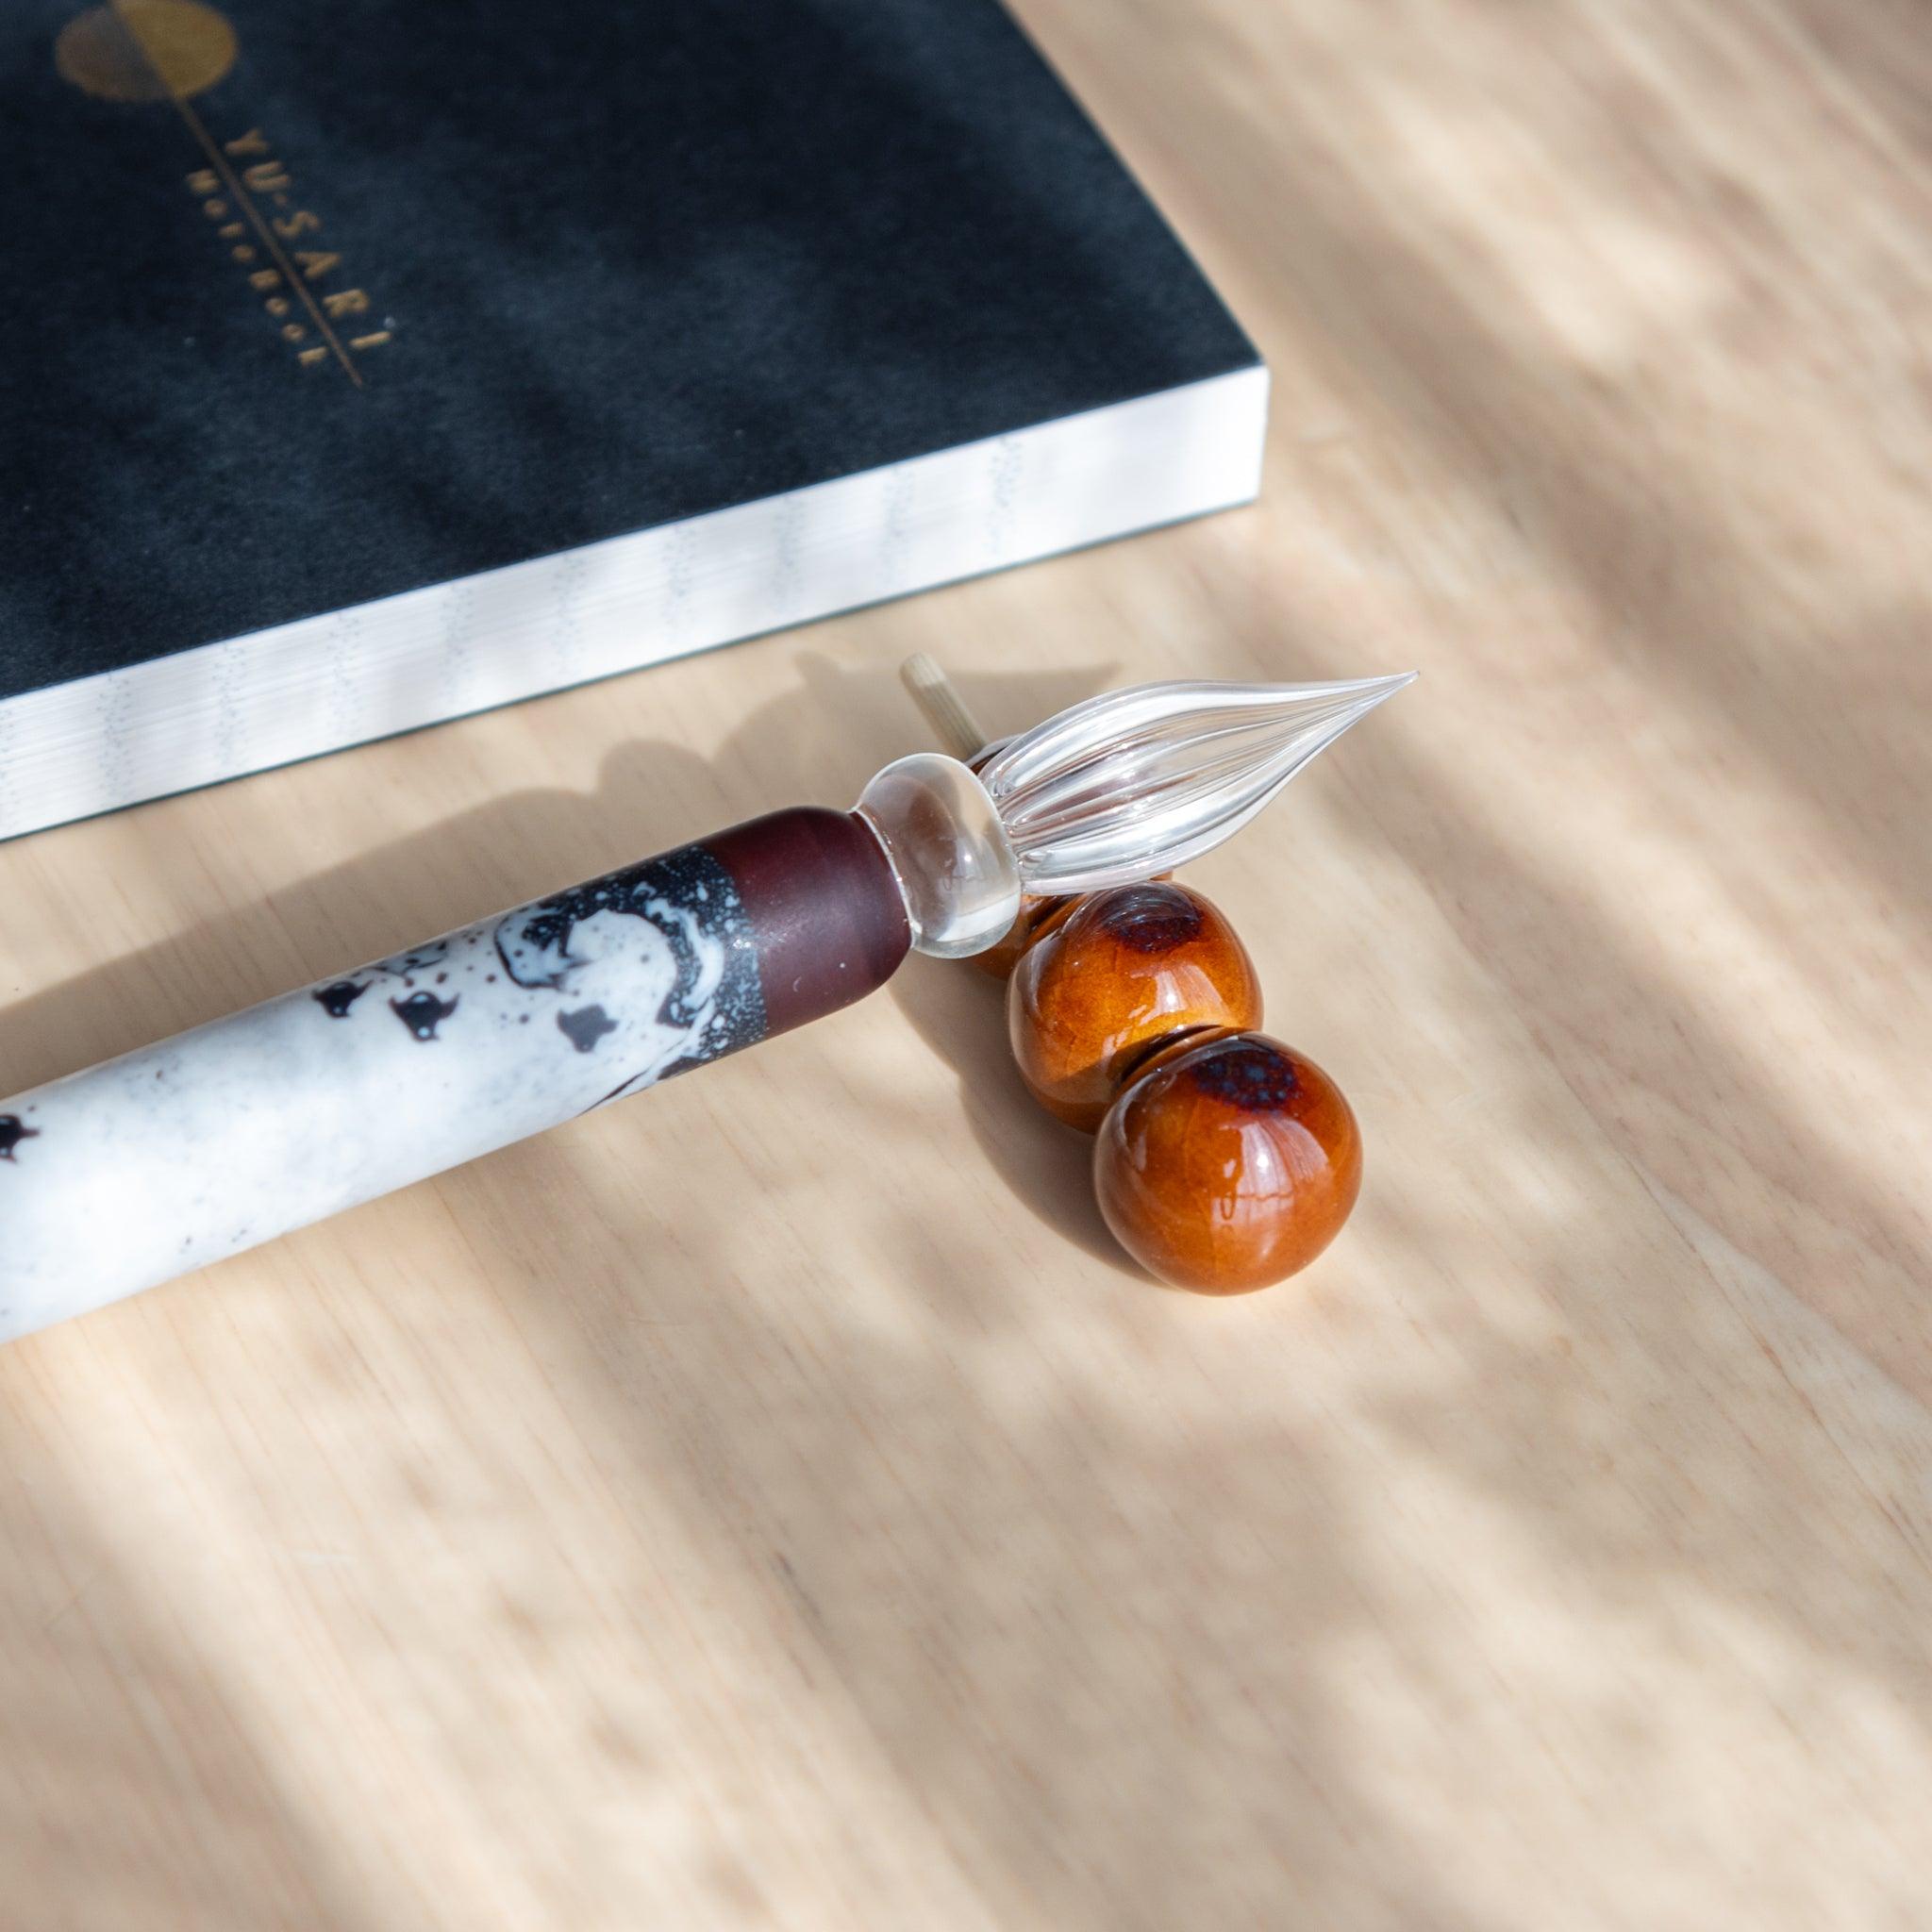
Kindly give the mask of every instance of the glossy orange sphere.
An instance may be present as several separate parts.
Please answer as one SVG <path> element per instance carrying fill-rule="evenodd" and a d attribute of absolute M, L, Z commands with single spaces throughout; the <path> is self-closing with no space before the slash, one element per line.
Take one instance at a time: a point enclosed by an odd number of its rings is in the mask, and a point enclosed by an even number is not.
<path fill-rule="evenodd" d="M 1090 1133 L 1097 1127 L 1131 1065 L 1156 1041 L 1185 1028 L 1258 1025 L 1263 1007 L 1253 962 L 1224 917 L 1201 894 L 1173 882 L 1150 882 L 1095 891 L 1041 926 L 1013 971 L 1008 989 L 1008 1033 L 1021 1074 L 1037 1099 L 1057 1116 Z"/>
<path fill-rule="evenodd" d="M 1006 981 L 1028 947 L 1078 902 L 1078 895 L 1041 895 L 1023 894 L 1020 911 L 1007 935 L 991 949 L 970 957 L 970 963 L 991 976 Z M 1171 872 L 1154 875 L 1157 881 L 1164 882 L 1173 878 Z"/>
<path fill-rule="evenodd" d="M 1230 1031 L 1176 1042 L 1149 1058 L 1110 1109 L 1095 1141 L 1094 1178 L 1101 1213 L 1124 1246 L 1149 1273 L 1177 1287 L 1210 1295 L 1242 1293 L 1272 1285 L 1306 1266 L 1328 1245 L 1348 1217 L 1359 1191 L 1362 1159 L 1358 1127 L 1347 1101 L 1327 1074 L 1288 1046 L 1258 1033 Z"/>

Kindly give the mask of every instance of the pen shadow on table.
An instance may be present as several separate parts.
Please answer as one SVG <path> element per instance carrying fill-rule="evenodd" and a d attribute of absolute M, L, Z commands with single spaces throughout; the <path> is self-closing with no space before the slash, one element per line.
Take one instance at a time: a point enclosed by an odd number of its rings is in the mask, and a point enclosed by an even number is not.
<path fill-rule="evenodd" d="M 754 715 L 711 759 L 675 742 L 628 740 L 606 757 L 594 789 L 509 791 L 271 895 L 207 913 L 206 877 L 197 873 L 183 892 L 181 927 L 153 944 L 0 1007 L 0 1093 L 16 1092 L 475 920 L 784 806 L 856 793 L 880 765 L 926 741 L 926 730 L 890 665 L 845 670 L 816 651 L 798 657 L 801 688 Z M 908 1015 L 929 1044 L 1016 1124 L 1030 1117 L 1016 1079 L 1005 1086 L 983 1077 L 995 1040 L 981 1024 L 982 1008 L 998 1010 L 1000 988 L 976 974 L 973 1000 L 914 996 Z M 1107 686 L 1110 665 L 1091 670 L 958 680 L 968 700 L 1001 730 L 1046 715 Z M 166 879 L 178 846 L 171 816 L 189 802 L 173 800 L 122 816 L 116 862 Z M 330 764 L 344 785 L 382 787 L 381 762 L 409 753 L 408 736 L 335 755 Z M 609 685 L 620 704 L 636 686 L 621 678 Z M 520 708 L 535 716 L 554 698 Z"/>

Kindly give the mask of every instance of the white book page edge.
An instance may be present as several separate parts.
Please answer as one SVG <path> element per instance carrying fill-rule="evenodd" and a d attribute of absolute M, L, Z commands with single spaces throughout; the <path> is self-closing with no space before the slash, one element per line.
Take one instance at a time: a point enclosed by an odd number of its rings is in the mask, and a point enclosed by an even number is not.
<path fill-rule="evenodd" d="M 169 656 L 0 702 L 0 838 L 8 838 L 246 774 L 1252 500 L 1259 489 L 1268 374 L 1258 367 L 773 497 Z"/>

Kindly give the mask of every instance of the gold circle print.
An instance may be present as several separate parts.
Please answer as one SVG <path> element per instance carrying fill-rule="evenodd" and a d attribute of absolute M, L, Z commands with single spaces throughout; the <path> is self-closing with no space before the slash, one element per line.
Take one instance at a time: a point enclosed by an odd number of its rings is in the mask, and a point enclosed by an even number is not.
<path fill-rule="evenodd" d="M 156 102 L 192 96 L 220 81 L 232 69 L 237 54 L 237 37 L 225 16 L 198 0 L 113 0 L 75 17 L 59 33 L 55 47 L 56 67 L 64 79 L 92 96 L 117 102 Z"/>

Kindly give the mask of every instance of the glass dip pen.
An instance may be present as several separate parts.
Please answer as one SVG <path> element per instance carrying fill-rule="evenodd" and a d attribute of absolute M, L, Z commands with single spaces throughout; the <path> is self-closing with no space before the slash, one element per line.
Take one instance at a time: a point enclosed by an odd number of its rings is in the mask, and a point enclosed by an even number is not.
<path fill-rule="evenodd" d="M 1068 894 L 1150 878 L 1211 849 L 1250 821 L 1310 758 L 1406 682 L 1409 675 L 1321 684 L 1160 683 L 1102 694 L 994 747 L 976 769 L 936 752 L 901 758 L 874 776 L 851 810 L 787 808 L 0 1102 L 0 1340 L 14 1338 L 125 1296 L 511 1143 L 846 1006 L 885 984 L 911 949 L 953 958 L 990 949 L 1009 931 L 1024 894 Z"/>

